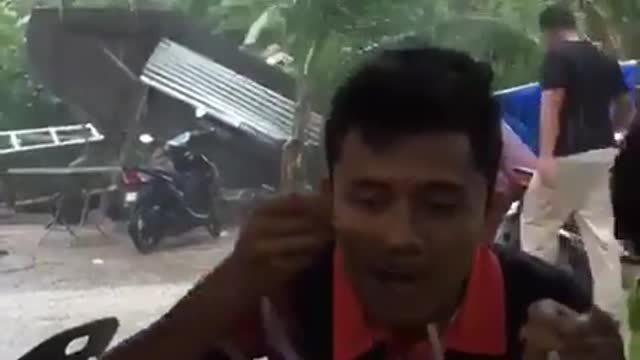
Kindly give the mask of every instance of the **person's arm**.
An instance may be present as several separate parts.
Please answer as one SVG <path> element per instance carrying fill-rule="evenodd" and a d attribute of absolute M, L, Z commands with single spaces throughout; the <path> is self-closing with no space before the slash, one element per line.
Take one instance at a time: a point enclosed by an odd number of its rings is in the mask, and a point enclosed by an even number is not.
<path fill-rule="evenodd" d="M 542 94 L 540 116 L 540 158 L 553 158 L 560 127 L 560 115 L 563 105 L 568 84 L 568 74 L 566 61 L 559 52 L 550 51 L 546 56 L 543 64 L 541 85 L 543 89 Z"/>
<path fill-rule="evenodd" d="M 518 168 L 526 168 L 535 171 L 537 166 L 536 157 L 530 149 L 510 127 L 509 125 L 503 122 L 502 127 L 503 151 L 500 170 L 504 178 L 508 184 L 502 187 L 508 189 L 510 199 L 514 201 L 520 198 L 524 189 L 523 182 L 525 179 L 521 173 L 516 170 Z"/>
<path fill-rule="evenodd" d="M 515 168 L 520 167 L 528 168 L 534 170 L 536 167 L 536 156 L 527 145 L 522 140 L 507 124 L 503 124 L 503 156 L 506 168 L 508 168 L 512 173 Z"/>
<path fill-rule="evenodd" d="M 199 283 L 161 319 L 146 329 L 117 346 L 100 359 L 105 360 L 133 360 L 146 359 L 163 360 L 186 359 L 200 359 L 213 351 L 222 354 L 224 345 L 231 341 L 237 341 L 238 321 L 254 314 L 253 309 L 257 310 L 257 297 L 242 286 L 242 282 L 235 273 L 233 266 L 227 261 Z M 258 356 L 262 354 L 246 354 Z"/>
<path fill-rule="evenodd" d="M 613 105 L 613 114 L 612 119 L 615 132 L 626 132 L 635 116 L 636 112 L 635 104 L 634 104 L 630 94 L 626 93 L 619 96 L 614 100 Z"/>
<path fill-rule="evenodd" d="M 130 360 L 149 359 L 160 360 L 225 359 L 225 349 L 228 355 L 240 355 L 247 359 L 265 356 L 272 346 L 263 327 L 261 302 L 262 296 L 277 297 L 282 294 L 284 299 L 295 298 L 295 294 L 289 294 L 289 285 L 314 264 L 316 259 L 324 254 L 333 243 L 333 229 L 330 221 L 331 207 L 329 199 L 322 195 L 291 195 L 269 200 L 254 211 L 241 230 L 232 253 L 224 262 L 198 284 L 165 316 L 149 328 L 117 347 L 102 358 L 108 360 Z"/>
<path fill-rule="evenodd" d="M 613 76 L 612 89 L 612 120 L 615 132 L 626 132 L 635 115 L 636 109 L 629 89 L 624 80 L 624 76 L 619 66 L 616 61 L 613 65 L 614 68 L 612 72 Z"/>
<path fill-rule="evenodd" d="M 559 131 L 560 113 L 565 95 L 565 89 L 551 89 L 549 90 L 544 90 L 542 94 L 540 129 L 540 157 L 545 158 L 552 158 L 554 154 Z"/>

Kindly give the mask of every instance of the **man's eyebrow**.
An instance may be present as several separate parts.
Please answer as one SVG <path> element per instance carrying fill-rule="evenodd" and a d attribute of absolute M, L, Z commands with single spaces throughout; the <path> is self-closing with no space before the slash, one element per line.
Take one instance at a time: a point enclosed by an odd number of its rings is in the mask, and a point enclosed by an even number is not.
<path fill-rule="evenodd" d="M 388 188 L 387 187 L 389 186 L 384 182 L 379 180 L 364 178 L 363 179 L 359 179 L 355 180 L 350 183 L 350 187 L 354 188 L 367 189 L 375 190 Z"/>
<path fill-rule="evenodd" d="M 462 191 L 464 188 L 464 184 L 453 180 L 426 180 L 418 186 L 421 191 L 455 192 L 456 193 Z M 382 180 L 371 179 L 367 178 L 364 178 L 355 180 L 350 183 L 350 187 L 367 190 L 375 190 L 386 189 L 390 186 Z"/>
<path fill-rule="evenodd" d="M 455 192 L 456 193 L 461 191 L 465 188 L 463 184 L 455 181 L 450 181 L 439 180 L 435 181 L 429 181 L 425 182 L 420 186 L 420 190 L 425 191 L 451 192 Z"/>

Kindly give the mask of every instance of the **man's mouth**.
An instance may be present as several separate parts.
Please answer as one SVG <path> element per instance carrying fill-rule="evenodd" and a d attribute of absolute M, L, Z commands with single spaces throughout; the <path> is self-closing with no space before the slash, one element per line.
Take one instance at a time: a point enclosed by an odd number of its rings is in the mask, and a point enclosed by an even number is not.
<path fill-rule="evenodd" d="M 418 275 L 414 272 L 410 271 L 405 271 L 393 269 L 381 269 L 374 270 L 373 274 L 375 278 L 383 284 L 388 285 L 412 285 L 416 283 L 418 279 Z"/>

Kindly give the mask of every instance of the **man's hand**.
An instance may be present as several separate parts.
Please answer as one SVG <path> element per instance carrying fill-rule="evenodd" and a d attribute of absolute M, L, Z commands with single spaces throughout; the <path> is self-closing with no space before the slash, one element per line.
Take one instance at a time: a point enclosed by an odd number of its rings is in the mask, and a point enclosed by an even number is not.
<path fill-rule="evenodd" d="M 557 352 L 562 360 L 624 360 L 624 345 L 618 329 L 618 325 L 612 317 L 596 307 L 589 314 L 579 314 L 563 305 L 551 300 L 543 300 L 532 305 L 529 309 L 527 323 L 521 332 L 521 337 L 524 342 L 525 350 L 524 360 L 547 360 L 550 352 Z"/>
<path fill-rule="evenodd" d="M 257 295 L 267 295 L 277 290 L 296 275 L 308 268 L 333 239 L 330 202 L 317 195 L 313 196 L 289 195 L 268 202 L 252 214 L 241 231 L 236 247 L 229 259 L 229 264 L 235 268 L 234 273 L 239 275 L 238 281 L 246 282 L 243 286 L 249 286 L 251 292 Z"/>
<path fill-rule="evenodd" d="M 552 157 L 541 157 L 538 162 L 537 170 L 543 185 L 548 188 L 552 188 L 555 184 L 557 173 L 557 167 L 556 160 Z"/>
<path fill-rule="evenodd" d="M 257 309 L 261 295 L 279 295 L 278 291 L 284 288 L 287 282 L 309 267 L 333 239 L 330 223 L 330 204 L 319 197 L 305 197 L 293 195 L 269 201 L 252 214 L 242 229 L 235 250 L 225 261 L 201 281 L 160 320 L 154 323 L 150 328 L 112 350 L 103 358 L 113 360 L 156 359 L 200 359 L 213 349 L 222 350 L 227 342 L 233 345 L 235 341 L 242 341 L 247 332 L 249 337 L 259 324 L 259 316 L 253 314 Z M 262 349 L 254 349 L 252 344 L 245 348 L 240 346 L 248 358 L 262 355 Z M 238 339 L 237 331 L 242 333 Z"/>

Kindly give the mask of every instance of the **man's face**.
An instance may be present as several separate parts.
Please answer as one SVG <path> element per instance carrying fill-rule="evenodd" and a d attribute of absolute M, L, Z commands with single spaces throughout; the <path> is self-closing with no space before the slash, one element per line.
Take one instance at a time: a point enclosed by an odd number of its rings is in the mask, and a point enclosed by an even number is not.
<path fill-rule="evenodd" d="M 447 321 L 441 317 L 450 315 L 459 300 L 471 267 L 474 250 L 483 233 L 487 192 L 485 179 L 473 166 L 470 143 L 465 135 L 453 133 L 442 133 L 407 136 L 378 152 L 363 143 L 359 133 L 355 131 L 347 135 L 343 144 L 341 156 L 334 170 L 333 194 L 334 208 L 333 219 L 338 244 L 344 252 L 346 270 L 371 319 L 376 323 L 394 328 L 409 329 L 435 321 Z"/>

